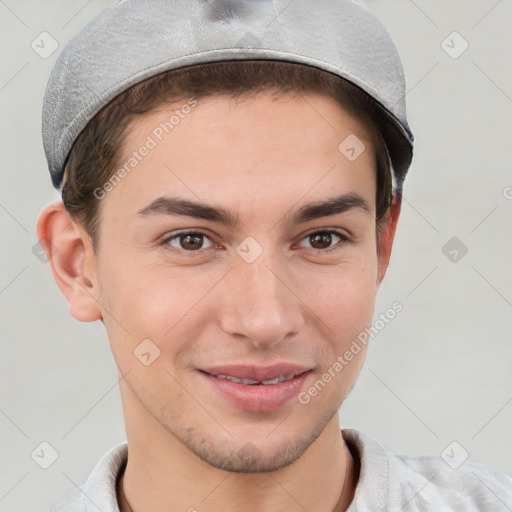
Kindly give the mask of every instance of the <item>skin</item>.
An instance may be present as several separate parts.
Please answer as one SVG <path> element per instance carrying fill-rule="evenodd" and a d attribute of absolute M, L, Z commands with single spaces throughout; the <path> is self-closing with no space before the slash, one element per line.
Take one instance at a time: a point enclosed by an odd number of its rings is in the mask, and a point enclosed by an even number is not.
<path fill-rule="evenodd" d="M 220 96 L 205 98 L 102 200 L 101 247 L 96 258 L 84 229 L 71 220 L 60 201 L 45 207 L 37 222 L 37 237 L 49 239 L 56 251 L 48 256 L 54 278 L 68 302 L 71 315 L 84 323 L 103 319 L 119 374 L 129 453 L 123 487 L 132 511 L 196 510 L 212 512 L 238 510 L 264 511 L 347 510 L 357 485 L 358 460 L 348 450 L 341 435 L 337 411 L 355 383 L 365 357 L 365 348 L 316 396 L 304 405 L 296 399 L 271 412 L 248 412 L 234 407 L 203 381 L 197 369 L 213 365 L 239 363 L 266 364 L 281 361 L 303 364 L 313 369 L 302 389 L 307 389 L 345 352 L 360 332 L 371 325 L 377 291 L 387 269 L 399 208 L 388 213 L 380 238 L 376 234 L 375 209 L 375 148 L 365 127 L 329 97 L 311 93 L 302 98 L 274 98 L 267 92 L 239 101 Z M 177 215 L 138 216 L 136 212 L 164 194 L 229 209 L 240 217 L 240 225 L 231 228 L 218 222 Z M 360 208 L 295 224 L 291 214 L 306 204 L 350 193 L 359 195 L 369 206 L 369 211 Z M 140 147 L 158 124 L 171 116 L 163 109 L 139 118 L 124 145 L 125 156 Z M 337 148 L 349 134 L 356 134 L 367 147 L 355 161 L 349 161 Z M 261 245 L 263 253 L 250 264 L 238 255 L 235 248 L 249 235 Z M 160 355 L 147 367 L 134 356 L 134 349 L 148 337 L 160 350 Z M 180 237 L 164 240 L 186 228 L 205 234 L 194 253 Z M 334 227 L 349 237 L 347 242 L 334 236 L 326 241 L 308 235 Z"/>

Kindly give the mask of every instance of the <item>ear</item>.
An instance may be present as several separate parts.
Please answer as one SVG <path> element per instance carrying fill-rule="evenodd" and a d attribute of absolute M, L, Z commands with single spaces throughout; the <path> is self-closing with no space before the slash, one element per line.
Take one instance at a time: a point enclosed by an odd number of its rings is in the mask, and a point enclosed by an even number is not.
<path fill-rule="evenodd" d="M 96 275 L 96 257 L 93 252 L 89 236 L 73 222 L 61 201 L 46 206 L 38 217 L 36 229 L 39 242 L 44 250 L 56 283 L 68 302 L 70 314 L 79 321 L 92 322 L 102 318 L 101 311 L 97 298 L 99 296 Z"/>
<path fill-rule="evenodd" d="M 381 232 L 377 239 L 378 272 L 378 278 L 377 283 L 380 284 L 384 278 L 389 264 L 393 242 L 401 209 L 401 196 L 398 194 L 394 194 L 392 203 L 386 214 L 382 224 Z"/>

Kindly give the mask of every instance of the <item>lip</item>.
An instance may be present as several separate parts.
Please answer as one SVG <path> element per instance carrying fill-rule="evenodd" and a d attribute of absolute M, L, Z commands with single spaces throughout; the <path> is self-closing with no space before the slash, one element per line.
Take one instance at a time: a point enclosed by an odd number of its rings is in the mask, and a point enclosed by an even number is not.
<path fill-rule="evenodd" d="M 220 366 L 202 369 L 198 371 L 199 375 L 223 398 L 239 409 L 254 412 L 266 412 L 275 410 L 283 406 L 298 395 L 304 384 L 311 374 L 311 368 L 300 365 L 285 363 L 281 363 L 265 367 L 250 365 L 234 365 Z M 225 375 L 241 379 L 260 381 L 274 380 L 282 375 L 294 375 L 293 379 L 273 384 L 249 384 L 239 383 L 216 377 L 214 375 Z"/>
<path fill-rule="evenodd" d="M 275 364 L 266 366 L 246 365 L 228 365 L 203 368 L 201 370 L 210 374 L 217 375 L 227 375 L 241 379 L 249 379 L 261 381 L 271 380 L 283 375 L 297 375 L 305 372 L 311 369 L 310 367 L 289 363 L 277 363 Z"/>

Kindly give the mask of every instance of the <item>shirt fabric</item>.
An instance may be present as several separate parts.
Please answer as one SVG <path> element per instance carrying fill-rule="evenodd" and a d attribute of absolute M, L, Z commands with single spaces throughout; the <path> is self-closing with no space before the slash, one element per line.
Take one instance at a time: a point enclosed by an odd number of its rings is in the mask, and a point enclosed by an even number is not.
<path fill-rule="evenodd" d="M 342 434 L 347 444 L 358 453 L 360 461 L 360 473 L 354 498 L 347 512 L 503 512 L 512 511 L 512 477 L 502 472 L 471 461 L 448 457 L 449 464 L 440 456 L 426 456 L 397 455 L 390 452 L 368 434 L 354 428 L 343 428 Z M 84 484 L 53 508 L 51 512 L 119 512 L 116 494 L 116 483 L 118 475 L 125 468 L 129 446 L 124 442 L 115 446 L 101 458 Z"/>

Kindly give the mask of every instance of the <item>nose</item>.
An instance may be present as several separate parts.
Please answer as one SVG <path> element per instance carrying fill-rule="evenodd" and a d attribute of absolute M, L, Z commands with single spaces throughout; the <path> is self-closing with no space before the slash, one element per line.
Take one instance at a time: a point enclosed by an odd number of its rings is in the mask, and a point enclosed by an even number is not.
<path fill-rule="evenodd" d="M 298 296 L 294 292 L 290 272 L 285 270 L 283 266 L 277 265 L 276 260 L 268 257 L 265 250 L 254 262 L 248 263 L 241 258 L 235 262 L 234 267 L 224 280 L 222 293 L 225 298 L 221 321 L 221 326 L 225 333 L 250 340 L 254 346 L 262 348 L 269 348 L 289 336 L 298 333 L 304 324 L 303 304 Z"/>

